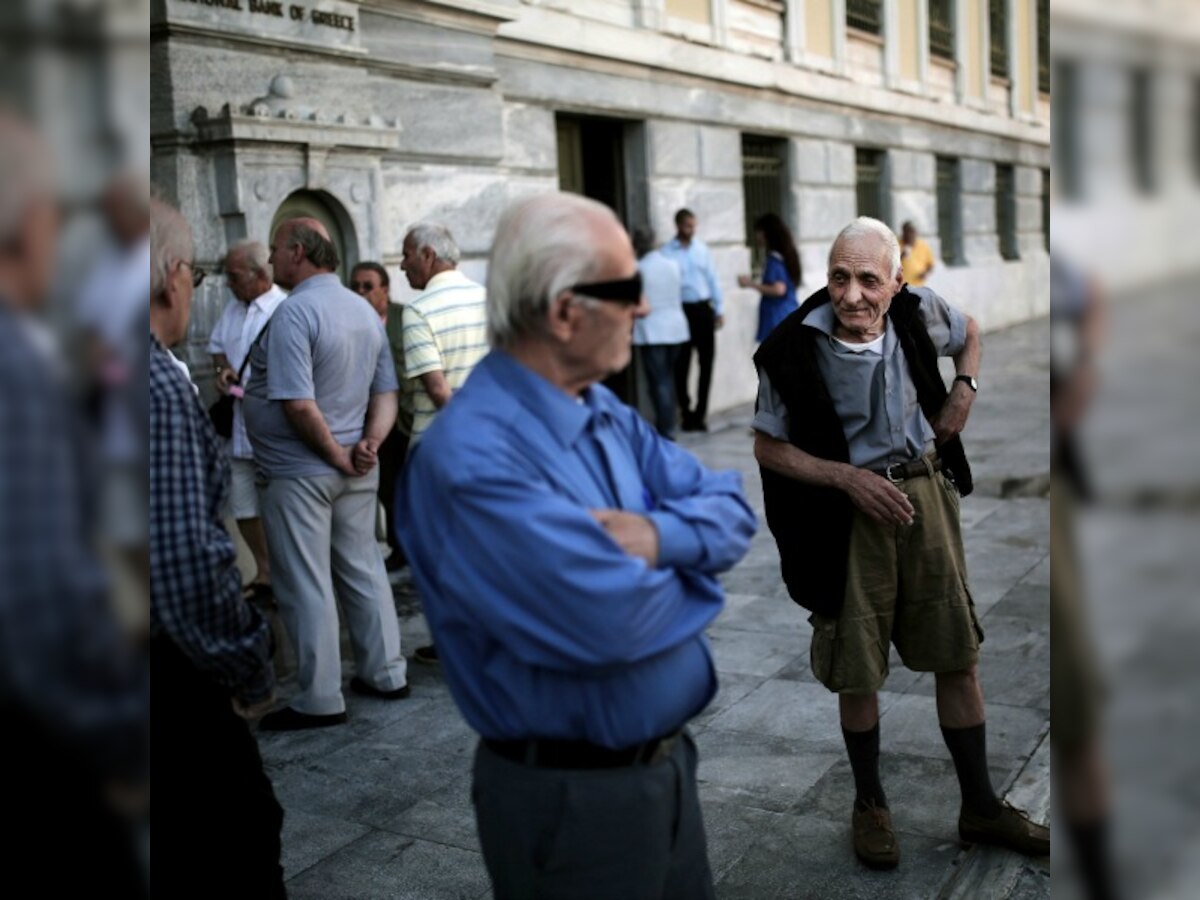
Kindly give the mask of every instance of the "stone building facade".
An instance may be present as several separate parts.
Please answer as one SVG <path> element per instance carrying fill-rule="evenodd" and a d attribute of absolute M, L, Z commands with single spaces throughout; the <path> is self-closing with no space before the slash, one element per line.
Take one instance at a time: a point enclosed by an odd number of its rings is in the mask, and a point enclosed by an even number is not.
<path fill-rule="evenodd" d="M 562 187 L 610 203 L 629 227 L 649 225 L 666 240 L 676 208 L 691 207 L 716 258 L 725 292 L 727 325 L 720 333 L 711 406 L 717 410 L 750 400 L 756 385 L 751 356 L 758 296 L 735 285 L 753 263 L 747 223 L 763 211 L 779 211 L 791 225 L 801 249 L 806 290 L 821 286 L 830 239 L 857 212 L 875 213 L 897 228 L 904 219 L 915 220 L 942 260 L 930 283 L 992 328 L 1034 317 L 1048 310 L 1044 174 L 1049 166 L 1049 97 L 1039 73 L 1045 42 L 1042 0 L 422 0 L 305 0 L 304 4 L 255 0 L 154 0 L 152 15 L 152 177 L 196 227 L 198 261 L 212 265 L 231 241 L 247 235 L 265 240 L 282 215 L 304 210 L 329 222 L 348 260 L 381 259 L 392 273 L 396 300 L 408 293 L 398 266 L 405 227 L 426 218 L 449 225 L 463 247 L 465 272 L 482 280 L 498 214 L 515 197 Z M 185 357 L 196 364 L 226 295 L 220 278 L 207 280 L 197 301 Z"/>

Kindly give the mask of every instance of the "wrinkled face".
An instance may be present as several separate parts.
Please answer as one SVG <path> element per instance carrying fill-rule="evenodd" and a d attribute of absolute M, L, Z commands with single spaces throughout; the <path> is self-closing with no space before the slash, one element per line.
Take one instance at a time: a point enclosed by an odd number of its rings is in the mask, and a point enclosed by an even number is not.
<path fill-rule="evenodd" d="M 49 292 L 55 272 L 60 216 L 57 204 L 48 199 L 32 205 L 26 214 L 23 224 L 23 241 L 27 278 L 26 292 L 30 306 L 41 306 Z"/>
<path fill-rule="evenodd" d="M 650 313 L 644 292 L 636 303 L 607 300 L 594 300 L 579 310 L 578 326 L 571 339 L 568 351 L 591 381 L 599 381 L 624 369 L 630 362 L 634 322 Z M 588 283 L 612 281 L 634 277 L 638 270 L 636 259 L 624 230 L 614 223 L 605 223 L 605 229 L 598 237 L 597 247 L 603 254 L 603 263 Z M 581 292 L 577 297 L 587 296 Z"/>
<path fill-rule="evenodd" d="M 677 235 L 680 240 L 686 242 L 690 242 L 694 237 L 696 230 L 696 221 L 695 217 L 689 216 L 683 218 L 677 225 Z"/>
<path fill-rule="evenodd" d="M 370 269 L 356 269 L 352 272 L 350 286 L 353 291 L 363 297 L 382 318 L 387 316 L 389 302 L 389 287 L 383 286 L 380 274 Z"/>
<path fill-rule="evenodd" d="M 886 314 L 892 299 L 902 286 L 902 275 L 898 272 L 893 274 L 885 243 L 876 235 L 838 240 L 831 255 L 828 277 L 828 288 L 838 323 L 849 336 L 870 339 L 882 333 Z"/>
<path fill-rule="evenodd" d="M 171 316 L 167 332 L 163 336 L 166 346 L 173 346 L 183 340 L 186 334 L 194 292 L 195 268 L 193 262 L 176 262 L 172 266 L 167 282 L 166 291 L 170 305 Z"/>
<path fill-rule="evenodd" d="M 432 270 L 437 258 L 431 248 L 418 248 L 410 235 L 405 240 L 402 247 L 401 269 L 405 274 L 409 284 L 414 290 L 423 290 L 432 276 Z"/>
<path fill-rule="evenodd" d="M 225 262 L 224 269 L 228 285 L 235 297 L 244 303 L 248 304 L 254 301 L 260 294 L 260 278 L 257 272 L 249 265 L 241 254 L 229 256 Z"/>
<path fill-rule="evenodd" d="M 269 261 L 273 268 L 275 282 L 281 286 L 288 289 L 294 288 L 297 282 L 298 267 L 303 257 L 303 249 L 292 242 L 290 230 L 285 224 L 277 230 L 272 240 L 270 247 Z"/>

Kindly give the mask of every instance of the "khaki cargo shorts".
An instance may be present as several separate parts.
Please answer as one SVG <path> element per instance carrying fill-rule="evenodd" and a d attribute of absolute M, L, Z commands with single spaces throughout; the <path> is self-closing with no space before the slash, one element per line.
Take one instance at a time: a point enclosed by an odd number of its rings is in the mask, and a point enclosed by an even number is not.
<path fill-rule="evenodd" d="M 916 510 L 913 525 L 882 525 L 858 511 L 852 523 L 844 605 L 837 619 L 814 615 L 809 618 L 814 630 L 810 655 L 813 674 L 824 685 L 836 693 L 871 693 L 882 688 L 889 672 L 889 645 L 894 643 L 905 666 L 913 671 L 942 673 L 965 670 L 977 663 L 983 635 L 968 587 L 959 515 L 959 496 L 956 487 L 940 472 L 931 477 L 909 478 L 898 484 Z"/>

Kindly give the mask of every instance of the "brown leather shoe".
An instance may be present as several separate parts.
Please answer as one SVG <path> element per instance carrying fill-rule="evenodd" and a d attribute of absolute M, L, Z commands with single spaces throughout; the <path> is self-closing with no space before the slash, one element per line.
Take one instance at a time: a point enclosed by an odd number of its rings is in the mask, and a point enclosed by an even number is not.
<path fill-rule="evenodd" d="M 960 837 L 964 842 L 988 844 L 1007 848 L 1028 856 L 1045 856 L 1050 854 L 1049 829 L 1032 821 L 1025 812 L 1017 809 L 1006 801 L 1001 801 L 1001 811 L 999 815 L 990 819 L 975 815 L 965 810 L 961 811 L 958 825 Z"/>
<path fill-rule="evenodd" d="M 898 865 L 900 856 L 898 843 L 892 827 L 890 812 L 885 808 L 876 807 L 873 803 L 860 810 L 856 802 L 853 812 L 852 821 L 855 853 L 864 864 L 873 869 L 891 869 Z"/>

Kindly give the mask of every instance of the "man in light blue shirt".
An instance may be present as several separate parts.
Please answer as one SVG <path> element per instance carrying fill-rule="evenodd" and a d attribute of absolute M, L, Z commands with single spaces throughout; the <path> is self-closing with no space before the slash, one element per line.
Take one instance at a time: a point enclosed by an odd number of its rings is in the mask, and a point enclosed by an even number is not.
<path fill-rule="evenodd" d="M 635 323 L 633 341 L 637 348 L 655 410 L 655 422 L 658 433 L 665 438 L 673 440 L 676 426 L 677 408 L 672 370 L 682 347 L 689 339 L 689 331 L 681 300 L 681 275 L 677 263 L 653 247 L 654 240 L 652 232 L 638 229 L 632 236 L 634 249 L 639 258 L 638 267 L 642 277 L 644 292 L 650 307 L 649 314 Z"/>
<path fill-rule="evenodd" d="M 677 235 L 662 248 L 663 254 L 677 263 L 681 274 L 681 297 L 689 328 L 689 340 L 677 360 L 675 369 L 676 391 L 683 414 L 682 430 L 687 431 L 707 431 L 706 419 L 715 350 L 715 331 L 723 326 L 723 300 L 718 279 L 709 249 L 704 242 L 695 237 L 696 217 L 691 211 L 685 208 L 675 214 Z M 699 375 L 696 404 L 691 406 L 688 391 L 688 375 L 693 349 L 698 357 Z"/>
<path fill-rule="evenodd" d="M 712 472 L 656 432 L 598 382 L 629 363 L 633 325 L 647 310 L 630 241 L 610 209 L 581 196 L 553 193 L 520 200 L 501 217 L 487 275 L 490 351 L 410 454 L 396 522 L 418 585 L 449 687 L 463 715 L 483 739 L 476 754 L 473 793 L 483 854 L 497 897 L 634 896 L 713 897 L 696 785 L 696 750 L 684 726 L 715 696 L 716 674 L 704 630 L 720 612 L 724 598 L 716 574 L 733 566 L 747 549 L 756 525 L 736 472 Z"/>

